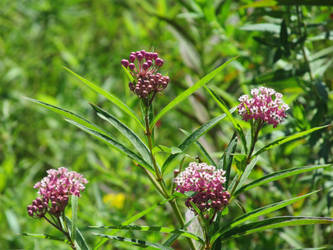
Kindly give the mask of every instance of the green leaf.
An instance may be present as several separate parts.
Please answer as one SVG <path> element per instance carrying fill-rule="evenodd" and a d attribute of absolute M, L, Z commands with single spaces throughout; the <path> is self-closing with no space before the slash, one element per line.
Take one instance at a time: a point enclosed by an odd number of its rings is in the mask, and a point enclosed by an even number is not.
<path fill-rule="evenodd" d="M 143 248 L 150 247 L 165 250 L 172 250 L 172 248 L 161 245 L 163 244 L 154 243 L 142 240 L 130 238 L 127 238 L 118 236 L 108 235 L 104 234 L 94 233 L 94 235 L 110 239 L 111 240 L 115 240 L 124 242 L 135 245 L 141 247 L 145 247 Z"/>
<path fill-rule="evenodd" d="M 133 82 L 134 80 L 133 76 L 131 75 L 127 69 L 128 68 L 125 68 L 122 64 L 122 67 L 130 81 Z"/>
<path fill-rule="evenodd" d="M 63 242 L 67 240 L 58 237 L 47 234 L 38 234 L 26 233 L 22 233 L 23 236 L 33 237 L 43 239 L 47 239 L 59 241 Z"/>
<path fill-rule="evenodd" d="M 216 164 L 215 162 L 203 146 L 199 141 L 197 141 L 195 142 L 200 151 L 206 158 L 209 164 L 215 166 L 216 168 Z"/>
<path fill-rule="evenodd" d="M 233 155 L 235 152 L 236 151 L 238 138 L 237 139 L 236 133 L 234 133 L 221 159 L 218 164 L 217 168 L 219 169 L 224 168 L 222 169 L 226 171 L 225 178 L 226 176 L 226 181 L 225 185 L 226 189 L 228 189 L 230 176 L 231 168 L 233 160 Z"/>
<path fill-rule="evenodd" d="M 166 227 L 154 226 L 142 226 L 132 225 L 129 225 L 125 226 L 91 226 L 88 228 L 95 229 L 111 229 L 128 230 L 133 231 L 152 232 L 170 233 L 173 234 L 178 233 L 185 237 L 193 239 L 199 241 L 203 243 L 205 241 L 198 236 L 192 233 L 182 229 L 175 229 Z"/>
<path fill-rule="evenodd" d="M 123 123 L 120 121 L 114 116 L 110 114 L 104 110 L 93 104 L 91 104 L 91 105 L 97 113 L 97 115 L 108 122 L 112 125 L 122 134 L 127 138 L 138 151 L 141 155 L 145 161 L 152 165 L 151 156 L 149 150 L 142 140 L 129 128 Z"/>
<path fill-rule="evenodd" d="M 106 91 L 95 84 L 82 77 L 66 67 L 64 67 L 68 72 L 72 74 L 89 87 L 96 92 L 102 95 L 130 116 L 144 129 L 145 129 L 144 125 L 141 122 L 137 117 L 135 114 L 135 112 L 131 109 L 117 97 Z"/>
<path fill-rule="evenodd" d="M 235 192 L 235 196 L 239 195 L 240 193 L 251 189 L 255 187 L 260 186 L 267 183 L 285 178 L 310 171 L 322 168 L 331 167 L 333 166 L 333 164 L 327 164 L 323 165 L 319 165 L 302 167 L 290 169 L 288 169 L 273 173 L 267 175 L 252 182 L 248 184 L 243 186 Z"/>
<path fill-rule="evenodd" d="M 50 104 L 37 100 L 26 97 L 25 98 L 25 99 L 38 104 L 48 109 L 64 116 L 69 119 L 90 129 L 98 131 L 98 132 L 103 134 L 107 134 L 105 131 L 95 125 L 91 122 L 84 118 L 72 112 Z"/>
<path fill-rule="evenodd" d="M 237 58 L 238 57 L 234 57 L 226 62 L 222 65 L 208 74 L 202 78 L 192 86 L 183 92 L 174 99 L 158 113 L 152 122 L 151 121 L 150 128 L 152 129 L 158 120 L 162 118 L 166 113 L 177 105 L 181 102 L 185 100 L 188 96 L 192 95 L 195 91 L 202 87 L 215 77 L 219 72 L 223 70 L 226 66 Z"/>
<path fill-rule="evenodd" d="M 304 131 L 288 136 L 284 136 L 277 139 L 271 143 L 265 146 L 256 152 L 253 156 L 253 157 L 262 153 L 275 147 L 291 141 L 298 139 L 318 130 L 325 128 L 332 125 L 327 125 L 323 126 L 317 127 Z"/>
<path fill-rule="evenodd" d="M 104 142 L 113 147 L 113 148 L 126 155 L 133 160 L 153 173 L 154 171 L 152 167 L 138 155 L 116 140 L 107 135 L 98 132 L 87 127 L 70 120 L 66 120 L 70 123 L 76 126 L 86 132 L 94 136 L 98 139 Z"/>
<path fill-rule="evenodd" d="M 178 240 L 177 239 L 181 234 L 181 232 L 177 232 L 179 233 L 175 233 L 170 236 L 163 244 L 164 246 L 168 246 L 168 247 L 172 245 L 174 241 Z M 193 222 L 196 217 L 195 215 L 194 217 L 187 222 L 186 223 L 181 229 L 185 229 Z"/>
<path fill-rule="evenodd" d="M 241 140 L 245 153 L 247 153 L 247 149 L 245 136 L 241 127 L 239 123 L 235 120 L 225 104 L 221 98 L 215 94 L 212 90 L 207 87 L 205 87 L 205 90 L 210 94 L 213 99 L 227 116 L 229 118 L 237 132 Z"/>
<path fill-rule="evenodd" d="M 72 213 L 72 217 L 71 234 L 71 238 L 74 242 L 76 239 L 76 230 L 75 230 L 77 226 L 77 217 L 78 201 L 78 197 L 76 195 L 72 195 L 71 197 Z"/>
<path fill-rule="evenodd" d="M 240 180 L 238 184 L 238 189 L 243 186 L 244 182 L 245 182 L 252 171 L 254 167 L 255 166 L 258 159 L 259 158 L 254 158 L 246 167 L 240 178 Z M 237 193 L 237 190 L 236 191 Z"/>
<path fill-rule="evenodd" d="M 178 196 L 174 195 L 167 199 L 166 199 L 156 204 L 151 206 L 143 211 L 142 211 L 137 214 L 136 214 L 125 221 L 120 225 L 124 226 L 128 225 L 132 223 L 149 213 L 157 207 L 160 206 L 164 205 L 164 204 Z M 100 248 L 100 247 L 107 241 L 103 240 L 97 244 L 94 248 L 94 250 L 96 250 Z M 111 230 L 111 234 L 114 234 L 120 230 Z"/>
<path fill-rule="evenodd" d="M 212 237 L 211 242 L 212 243 L 227 229 L 229 230 L 248 220 L 256 218 L 275 211 L 287 206 L 298 201 L 307 197 L 319 191 L 315 191 L 301 196 L 296 197 L 286 200 L 271 204 L 265 206 L 254 210 L 243 215 L 235 219 L 230 223 L 219 230 L 219 232 Z"/>
<path fill-rule="evenodd" d="M 237 227 L 231 229 L 225 232 L 221 235 L 222 241 L 227 239 L 241 237 L 252 233 L 264 231 L 264 230 L 278 228 L 290 226 L 311 225 L 316 224 L 333 224 L 333 219 L 325 217 L 317 217 L 295 216 L 282 216 L 280 217 L 276 217 L 263 220 L 247 224 Z"/>
<path fill-rule="evenodd" d="M 90 249 L 84 237 L 80 231 L 77 227 L 75 227 L 75 231 L 76 237 L 75 242 L 81 249 L 82 250 L 88 250 Z M 65 217 L 66 222 L 68 226 L 68 228 L 71 228 L 71 231 L 73 227 L 72 222 L 68 217 Z M 72 233 L 71 234 L 72 236 Z"/>
<path fill-rule="evenodd" d="M 177 147 L 183 151 L 184 151 L 194 142 L 195 142 L 204 134 L 217 124 L 218 122 L 226 117 L 226 113 L 212 119 L 198 128 L 189 135 L 188 134 L 187 138 Z M 162 167 L 162 173 L 168 172 L 168 168 L 169 164 L 180 154 L 173 154 L 168 157 L 165 161 Z M 233 111 L 234 110 L 230 111 L 233 112 Z"/>

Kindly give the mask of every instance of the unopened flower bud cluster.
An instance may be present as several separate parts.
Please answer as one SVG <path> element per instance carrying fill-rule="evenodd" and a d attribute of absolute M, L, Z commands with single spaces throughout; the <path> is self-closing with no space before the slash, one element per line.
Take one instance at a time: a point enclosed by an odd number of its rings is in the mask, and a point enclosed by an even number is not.
<path fill-rule="evenodd" d="M 60 216 L 63 212 L 67 204 L 70 195 L 80 196 L 80 192 L 84 190 L 85 188 L 84 184 L 88 182 L 82 175 L 74 171 L 68 171 L 67 168 L 62 167 L 58 169 L 52 169 L 47 171 L 48 175 L 39 182 L 35 184 L 34 188 L 39 189 L 38 192 L 41 197 L 36 198 L 32 203 L 32 204 L 27 207 L 28 213 L 31 216 L 40 217 L 44 217 L 46 213 L 50 213 L 51 215 Z"/>
<path fill-rule="evenodd" d="M 273 88 L 260 87 L 251 90 L 252 99 L 248 95 L 244 95 L 239 98 L 240 103 L 238 106 L 238 111 L 239 113 L 245 121 L 252 119 L 261 120 L 268 123 L 273 125 L 275 127 L 284 120 L 286 116 L 286 112 L 289 108 L 289 106 L 283 102 L 282 98 L 283 94 L 276 92 Z"/>
<path fill-rule="evenodd" d="M 220 210 L 226 206 L 229 201 L 230 195 L 225 189 L 223 185 L 225 183 L 226 179 L 224 175 L 226 172 L 220 169 L 216 169 L 214 166 L 210 166 L 205 163 L 199 163 L 191 162 L 189 166 L 174 179 L 176 186 L 176 191 L 183 193 L 188 192 L 195 192 L 195 194 L 187 199 L 185 205 L 194 211 L 195 211 L 191 203 L 192 202 L 203 212 L 211 208 L 216 210 Z"/>
<path fill-rule="evenodd" d="M 147 52 L 144 50 L 133 52 L 130 53 L 129 60 L 125 59 L 121 60 L 122 65 L 130 70 L 130 72 L 134 79 L 134 81 L 129 83 L 130 90 L 140 97 L 146 99 L 152 94 L 163 91 L 167 87 L 170 80 L 168 76 L 164 76 L 157 72 L 164 63 L 163 59 L 158 57 L 158 53 L 154 52 Z"/>

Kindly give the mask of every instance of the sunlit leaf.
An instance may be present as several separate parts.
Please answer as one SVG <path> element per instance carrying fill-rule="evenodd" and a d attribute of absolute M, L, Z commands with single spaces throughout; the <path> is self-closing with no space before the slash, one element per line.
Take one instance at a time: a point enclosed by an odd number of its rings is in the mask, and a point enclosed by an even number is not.
<path fill-rule="evenodd" d="M 174 99 L 158 113 L 150 125 L 151 128 L 153 128 L 157 121 L 162 118 L 165 114 L 187 98 L 187 97 L 191 95 L 197 90 L 202 87 L 215 77 L 218 73 L 224 69 L 228 64 L 237 59 L 237 57 L 234 57 L 226 62 L 222 65 L 208 74 L 202 78 L 192 86 L 180 94 Z"/>

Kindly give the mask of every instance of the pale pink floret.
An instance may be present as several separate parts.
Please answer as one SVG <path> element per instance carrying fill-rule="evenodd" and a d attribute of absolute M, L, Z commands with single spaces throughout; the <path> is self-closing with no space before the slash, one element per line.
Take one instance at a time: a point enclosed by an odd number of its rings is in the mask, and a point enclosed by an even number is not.
<path fill-rule="evenodd" d="M 196 193 L 191 197 L 186 200 L 186 206 L 194 210 L 191 203 L 192 201 L 202 212 L 210 208 L 217 210 L 221 210 L 225 206 L 227 205 L 229 200 L 230 196 L 223 186 L 226 180 L 224 176 L 225 172 L 221 169 L 217 169 L 213 166 L 210 166 L 205 163 L 199 163 L 191 162 L 189 166 L 174 179 L 176 186 L 176 191 L 183 193 L 192 191 Z"/>
<path fill-rule="evenodd" d="M 84 190 L 85 188 L 84 184 L 89 182 L 80 174 L 74 171 L 68 171 L 67 168 L 62 167 L 58 169 L 51 169 L 47 171 L 48 175 L 39 182 L 34 185 L 34 188 L 39 189 L 38 192 L 43 198 L 37 198 L 27 209 L 30 216 L 34 215 L 38 217 L 42 217 L 48 212 L 53 215 L 58 216 L 63 212 L 68 202 L 68 199 L 70 195 L 80 196 L 80 192 Z"/>
<path fill-rule="evenodd" d="M 242 116 L 243 120 L 249 120 L 253 119 L 257 120 L 261 120 L 270 124 L 271 124 L 275 127 L 284 120 L 286 116 L 286 112 L 289 108 L 289 106 L 283 102 L 282 98 L 283 94 L 276 92 L 273 88 L 260 87 L 251 90 L 252 99 L 247 95 L 242 95 L 239 99 L 240 103 L 238 106 L 238 113 Z"/>

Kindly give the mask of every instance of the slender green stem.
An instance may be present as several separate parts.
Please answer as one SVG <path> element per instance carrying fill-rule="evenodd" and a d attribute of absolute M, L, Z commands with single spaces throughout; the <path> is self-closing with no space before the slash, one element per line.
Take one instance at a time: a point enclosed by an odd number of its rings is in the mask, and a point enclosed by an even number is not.
<path fill-rule="evenodd" d="M 154 132 L 150 130 L 148 114 L 149 110 L 149 106 L 147 107 L 146 105 L 145 116 L 145 123 L 146 129 L 145 133 L 147 137 L 148 143 L 148 147 L 155 172 L 156 177 L 156 181 L 152 175 L 147 171 L 146 172 L 149 178 L 158 191 L 160 193 L 167 199 L 171 198 L 168 192 L 160 170 L 157 165 L 156 160 L 153 153 L 152 132 Z M 176 200 L 172 199 L 168 201 L 172 208 L 177 219 L 181 226 L 182 227 L 185 225 L 184 220 L 178 206 Z M 195 248 L 191 239 L 187 238 L 187 240 L 190 245 L 191 249 L 195 250 Z"/>
<path fill-rule="evenodd" d="M 66 237 L 69 242 L 72 249 L 76 250 L 76 247 L 69 234 L 69 232 L 64 230 L 61 223 L 59 219 L 59 217 L 57 217 L 59 225 L 58 225 L 54 223 L 49 219 L 45 216 L 43 216 L 44 219 L 53 226 L 63 233 Z"/>
<path fill-rule="evenodd" d="M 261 129 L 264 125 L 264 121 L 259 120 L 257 121 L 251 122 L 251 139 L 250 150 L 248 154 L 245 162 L 247 166 L 251 161 L 252 155 L 255 147 L 256 141 L 257 143 L 259 133 Z M 232 194 L 235 192 L 238 185 L 241 179 L 242 175 L 240 173 L 233 188 L 231 192 L 231 196 L 230 203 L 233 199 L 233 198 Z"/>

